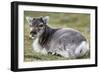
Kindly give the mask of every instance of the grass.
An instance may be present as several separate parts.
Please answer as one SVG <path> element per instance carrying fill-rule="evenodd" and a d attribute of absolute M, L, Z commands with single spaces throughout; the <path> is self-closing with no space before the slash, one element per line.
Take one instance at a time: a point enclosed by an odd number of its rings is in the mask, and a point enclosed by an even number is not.
<path fill-rule="evenodd" d="M 68 58 L 60 57 L 62 56 L 50 55 L 52 54 L 45 55 L 38 53 L 36 53 L 36 52 L 32 50 L 32 44 L 33 40 L 29 38 L 29 26 L 25 18 L 26 16 L 37 17 L 44 16 L 48 16 L 50 17 L 49 22 L 48 21 L 49 26 L 56 27 L 72 28 L 80 31 L 86 38 L 89 43 L 90 39 L 90 34 L 89 30 L 90 24 L 90 15 L 88 14 L 70 13 L 57 13 L 51 12 L 53 13 L 49 12 L 39 12 L 25 11 L 24 14 L 24 60 L 25 62 L 38 61 L 42 61 L 40 60 L 44 61 L 47 60 L 45 61 L 52 60 L 69 60 Z M 90 58 L 90 54 L 88 52 L 88 54 L 82 57 L 77 58 L 79 59 Z"/>

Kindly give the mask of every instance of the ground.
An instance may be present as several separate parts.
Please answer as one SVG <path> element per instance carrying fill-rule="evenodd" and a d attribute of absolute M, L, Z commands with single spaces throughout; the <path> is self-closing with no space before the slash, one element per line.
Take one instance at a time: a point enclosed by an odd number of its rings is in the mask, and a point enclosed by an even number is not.
<path fill-rule="evenodd" d="M 51 55 L 52 54 L 45 55 L 38 53 L 36 53 L 36 52 L 32 50 L 32 44 L 33 40 L 29 38 L 29 27 L 28 23 L 25 18 L 27 16 L 36 17 L 45 16 L 49 16 L 49 20 L 48 25 L 54 27 L 58 28 L 56 27 L 72 28 L 77 30 L 81 32 L 86 38 L 89 44 L 90 38 L 90 16 L 89 14 L 73 13 L 57 13 L 51 12 L 53 13 L 49 12 L 39 12 L 25 11 L 24 14 L 24 60 L 25 62 L 38 61 L 36 60 L 40 61 L 43 60 L 41 61 L 50 60 L 68 60 L 70 59 L 59 56 Z M 90 54 L 88 52 L 88 54 L 82 57 L 78 58 L 79 59 L 90 58 Z"/>

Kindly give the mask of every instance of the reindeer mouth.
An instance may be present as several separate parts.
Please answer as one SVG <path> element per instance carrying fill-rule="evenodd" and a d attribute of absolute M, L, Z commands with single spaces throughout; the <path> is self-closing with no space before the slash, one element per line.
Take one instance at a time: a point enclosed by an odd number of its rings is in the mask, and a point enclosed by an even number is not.
<path fill-rule="evenodd" d="M 29 38 L 30 39 L 35 39 L 36 37 L 36 35 L 32 36 L 30 33 Z"/>
<path fill-rule="evenodd" d="M 29 38 L 32 39 L 36 38 L 37 34 L 36 32 L 31 31 L 29 35 Z"/>

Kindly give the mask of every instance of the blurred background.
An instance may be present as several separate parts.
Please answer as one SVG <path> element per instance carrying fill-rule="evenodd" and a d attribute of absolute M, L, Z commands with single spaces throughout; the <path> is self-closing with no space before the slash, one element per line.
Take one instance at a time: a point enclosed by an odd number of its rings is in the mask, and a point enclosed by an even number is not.
<path fill-rule="evenodd" d="M 90 14 L 76 13 L 67 13 L 51 12 L 42 12 L 28 11 L 24 11 L 24 26 L 25 24 L 24 29 L 24 60 L 25 62 L 38 61 L 57 60 L 70 60 L 70 59 L 59 56 L 52 55 L 48 54 L 49 55 L 45 55 L 38 53 L 36 53 L 36 52 L 32 50 L 32 44 L 33 40 L 29 38 L 29 25 L 26 19 L 25 18 L 26 16 L 35 17 L 45 16 L 49 16 L 49 18 L 48 25 L 52 27 L 59 28 L 57 27 L 64 28 L 72 28 L 77 30 L 81 32 L 86 38 L 89 43 L 90 41 Z M 90 54 L 89 53 L 84 56 L 76 59 L 79 59 L 90 58 Z"/>

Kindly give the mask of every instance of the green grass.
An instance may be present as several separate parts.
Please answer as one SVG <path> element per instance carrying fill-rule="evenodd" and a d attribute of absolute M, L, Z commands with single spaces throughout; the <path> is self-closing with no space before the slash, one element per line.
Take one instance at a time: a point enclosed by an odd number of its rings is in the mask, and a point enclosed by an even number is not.
<path fill-rule="evenodd" d="M 36 17 L 45 16 L 49 16 L 50 18 L 48 24 L 53 27 L 60 27 L 64 28 L 62 27 L 66 28 L 64 27 L 68 28 L 72 28 L 78 30 L 85 36 L 89 43 L 90 39 L 90 34 L 89 30 L 90 24 L 90 16 L 89 14 L 69 13 L 56 13 L 52 12 L 54 13 L 48 12 L 39 12 L 25 11 L 24 14 L 24 26 L 25 24 L 24 29 L 24 60 L 25 62 L 38 61 L 42 61 L 40 60 L 44 61 L 47 60 L 45 61 L 50 60 L 69 60 L 68 58 L 60 57 L 62 56 L 50 55 L 52 54 L 45 55 L 38 53 L 36 53 L 36 52 L 32 50 L 32 44 L 33 40 L 29 38 L 29 26 L 25 18 L 27 16 Z M 77 59 L 90 58 L 90 54 L 88 52 L 88 54 L 82 57 L 80 57 Z"/>

